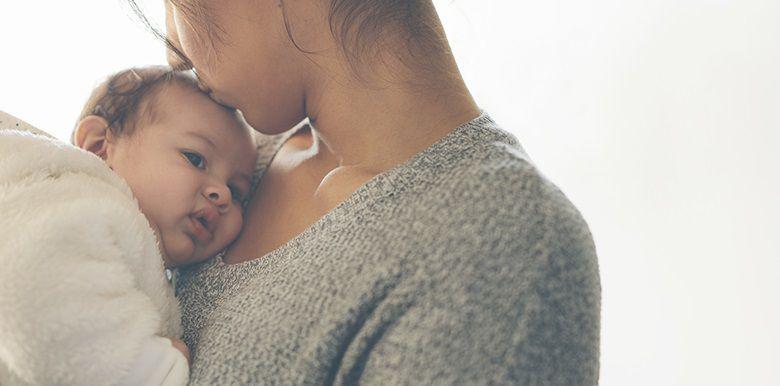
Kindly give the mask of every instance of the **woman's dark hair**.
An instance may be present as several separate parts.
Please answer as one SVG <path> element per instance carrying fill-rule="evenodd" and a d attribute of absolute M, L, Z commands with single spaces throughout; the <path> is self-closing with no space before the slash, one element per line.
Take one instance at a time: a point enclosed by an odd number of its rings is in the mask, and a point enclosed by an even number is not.
<path fill-rule="evenodd" d="M 366 63 L 382 59 L 384 38 L 391 36 L 408 51 L 408 55 L 391 58 L 400 60 L 407 65 L 414 64 L 418 66 L 426 64 L 438 67 L 425 54 L 436 48 L 447 48 L 444 34 L 435 18 L 435 10 L 430 0 L 319 0 L 328 2 L 328 21 L 331 33 L 339 44 L 342 51 L 355 74 L 360 78 Z M 211 16 L 213 11 L 196 0 L 166 0 L 194 22 L 212 45 L 214 41 L 223 40 L 223 31 Z M 160 29 L 152 25 L 138 5 L 136 0 L 127 0 L 132 10 L 152 33 L 166 44 L 167 48 L 184 62 L 189 64 L 189 60 L 166 36 Z M 284 0 L 277 0 L 283 12 L 286 31 L 291 41 L 298 50 L 310 54 L 315 54 L 316 50 L 300 46 L 296 41 L 294 34 L 294 27 L 288 18 Z"/>
<path fill-rule="evenodd" d="M 383 60 L 382 36 L 392 36 L 397 40 L 391 43 L 402 44 L 408 55 L 395 58 L 404 61 L 415 60 L 425 53 L 430 53 L 432 48 L 442 47 L 445 40 L 443 33 L 433 21 L 435 10 L 430 0 L 330 0 L 328 22 L 332 36 L 337 40 L 354 73 L 360 76 L 365 65 L 375 60 Z M 294 40 L 289 21 L 285 19 L 288 35 L 293 42 Z M 419 65 L 426 62 L 424 59 L 413 64 Z"/>
<path fill-rule="evenodd" d="M 170 66 L 149 66 L 123 70 L 110 76 L 94 89 L 77 120 L 76 125 L 84 118 L 91 115 L 100 116 L 108 122 L 108 131 L 117 136 L 132 135 L 139 124 L 153 122 L 157 114 L 155 104 L 157 93 L 163 85 L 174 83 L 187 87 L 198 90 L 196 79 L 190 72 L 174 71 Z M 71 143 L 74 139 L 75 130 L 71 137 Z"/>

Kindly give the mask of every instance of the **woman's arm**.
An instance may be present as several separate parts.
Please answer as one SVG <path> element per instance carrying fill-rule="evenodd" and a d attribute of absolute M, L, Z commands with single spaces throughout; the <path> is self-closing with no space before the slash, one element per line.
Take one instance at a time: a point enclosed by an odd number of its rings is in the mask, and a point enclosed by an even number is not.
<path fill-rule="evenodd" d="M 538 177 L 529 175 L 522 190 L 512 189 L 492 195 L 491 204 L 481 204 L 465 210 L 463 218 L 485 218 L 480 235 L 452 231 L 443 256 L 420 256 L 425 261 L 413 281 L 416 285 L 402 289 L 406 294 L 391 294 L 371 318 L 371 336 L 360 336 L 366 347 L 352 344 L 336 381 L 394 384 L 471 384 L 475 383 L 567 385 L 597 385 L 599 376 L 600 284 L 595 248 L 588 228 L 578 212 L 558 190 Z"/>
<path fill-rule="evenodd" d="M 483 274 L 461 272 L 457 285 L 445 286 L 425 295 L 387 328 L 365 359 L 365 368 L 353 374 L 345 374 L 345 380 L 387 384 L 474 383 L 576 385 L 597 385 L 599 373 L 599 330 L 598 285 L 589 269 L 562 253 L 551 257 L 550 265 L 539 268 L 538 274 L 526 275 L 519 281 L 494 280 Z"/>
<path fill-rule="evenodd" d="M 0 110 L 0 131 L 5 130 L 13 130 L 26 131 L 31 133 L 48 137 L 53 138 L 51 135 L 41 130 L 22 120 Z"/>

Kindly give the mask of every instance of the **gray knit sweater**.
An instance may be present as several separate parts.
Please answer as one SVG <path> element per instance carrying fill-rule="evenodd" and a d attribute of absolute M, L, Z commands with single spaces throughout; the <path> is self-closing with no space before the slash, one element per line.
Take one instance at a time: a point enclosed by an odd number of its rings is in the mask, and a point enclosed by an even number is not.
<path fill-rule="evenodd" d="M 183 309 L 184 339 L 192 350 L 191 384 L 463 384 L 596 385 L 599 373 L 600 286 L 596 254 L 587 225 L 566 197 L 537 170 L 514 138 L 497 127 L 486 114 L 466 124 L 405 163 L 370 180 L 329 213 L 280 248 L 254 260 L 235 265 L 225 265 L 220 256 L 200 266 L 179 273 L 178 290 Z M 287 135 L 272 139 L 259 148 L 261 173 Z"/>

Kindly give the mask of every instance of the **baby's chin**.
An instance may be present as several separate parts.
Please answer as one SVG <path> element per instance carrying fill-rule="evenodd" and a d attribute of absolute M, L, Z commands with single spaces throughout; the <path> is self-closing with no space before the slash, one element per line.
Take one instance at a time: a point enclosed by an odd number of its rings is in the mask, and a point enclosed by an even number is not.
<path fill-rule="evenodd" d="M 164 257 L 165 264 L 167 268 L 179 268 L 194 264 L 206 259 L 208 257 L 202 257 L 202 251 L 198 251 L 193 241 L 188 239 L 189 240 L 176 240 L 179 242 L 167 242 L 163 241 L 163 246 L 166 253 Z"/>
<path fill-rule="evenodd" d="M 223 246 L 210 246 L 208 251 L 197 248 L 195 248 L 193 243 L 192 242 L 187 250 L 183 250 L 179 253 L 172 254 L 167 260 L 167 264 L 168 268 L 180 268 L 195 264 L 201 263 L 216 255 L 225 248 L 227 247 L 227 244 Z"/>
<path fill-rule="evenodd" d="M 165 252 L 164 261 L 167 268 L 179 268 L 203 262 L 216 255 L 227 247 L 236 238 L 234 237 L 227 242 L 221 242 L 217 243 L 218 240 L 212 240 L 213 242 L 205 246 L 199 246 L 190 236 L 180 233 L 173 236 L 175 237 L 162 237 L 162 244 Z"/>

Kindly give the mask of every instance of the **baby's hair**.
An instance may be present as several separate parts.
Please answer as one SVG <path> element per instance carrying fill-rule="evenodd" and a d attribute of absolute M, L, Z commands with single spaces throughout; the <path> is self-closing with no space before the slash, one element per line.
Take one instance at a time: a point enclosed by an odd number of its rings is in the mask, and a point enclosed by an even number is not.
<path fill-rule="evenodd" d="M 155 108 L 159 90 L 165 85 L 175 84 L 191 88 L 198 92 L 197 80 L 191 72 L 175 71 L 170 67 L 161 65 L 126 69 L 111 75 L 93 90 L 75 125 L 89 115 L 100 116 L 108 122 L 108 130 L 117 137 L 132 135 L 139 125 L 153 123 L 156 119 L 157 112 Z M 75 129 L 71 136 L 71 143 L 75 143 Z"/>

